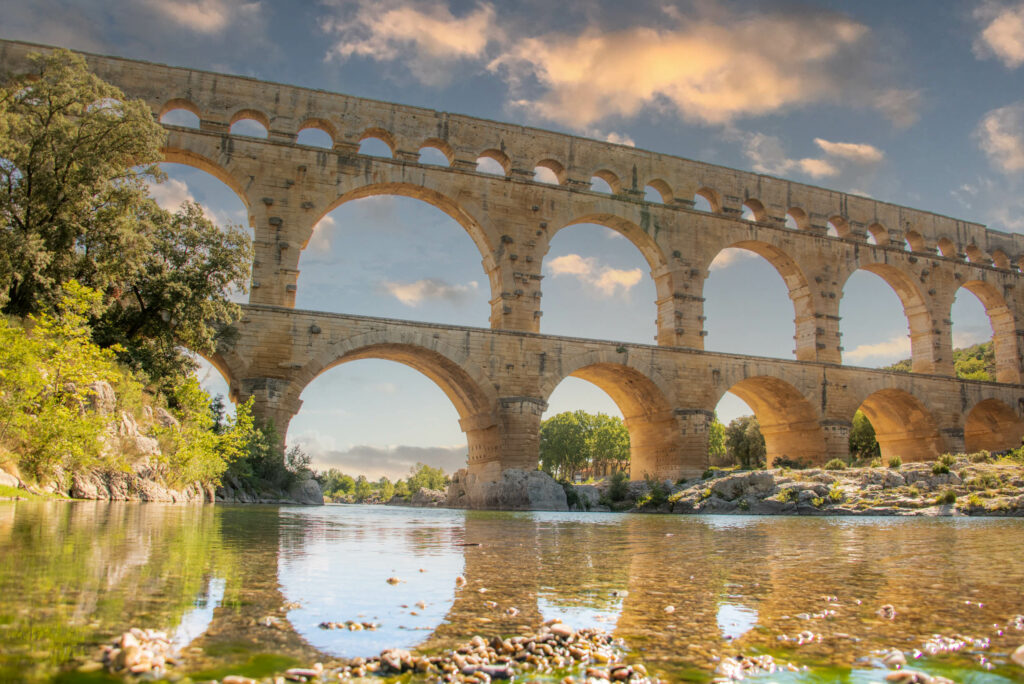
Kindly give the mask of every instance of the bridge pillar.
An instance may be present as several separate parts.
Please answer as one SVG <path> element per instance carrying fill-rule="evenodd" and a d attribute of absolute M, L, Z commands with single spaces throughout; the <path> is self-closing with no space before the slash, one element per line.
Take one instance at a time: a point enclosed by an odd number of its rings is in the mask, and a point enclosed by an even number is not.
<path fill-rule="evenodd" d="M 272 421 L 277 431 L 280 441 L 284 441 L 291 420 L 298 412 L 302 404 L 300 399 L 291 397 L 288 390 L 291 383 L 287 380 L 276 378 L 258 377 L 242 378 L 240 385 L 240 400 L 244 402 L 251 397 L 253 401 L 253 415 L 265 421 Z M 294 393 L 296 398 L 299 393 Z"/>
<path fill-rule="evenodd" d="M 934 315 L 924 304 L 914 307 L 907 307 L 906 314 L 909 322 L 912 353 L 912 372 L 954 376 L 952 352 L 952 337 L 951 324 L 947 317 Z"/>
<path fill-rule="evenodd" d="M 673 269 L 667 266 L 652 273 L 657 293 L 657 344 L 661 346 L 676 346 L 703 349 L 706 332 L 704 328 L 704 299 L 701 295 L 703 284 L 703 274 L 696 269 Z"/>
<path fill-rule="evenodd" d="M 848 461 L 850 457 L 849 446 L 849 441 L 852 425 L 850 421 L 840 420 L 822 420 L 821 425 L 826 447 L 824 463 L 837 458 L 844 461 Z"/>
<path fill-rule="evenodd" d="M 541 416 L 548 406 L 542 398 L 523 396 L 514 396 L 499 398 L 497 409 L 497 424 L 495 434 L 478 435 L 488 441 L 482 443 L 492 447 L 497 441 L 497 448 L 492 451 L 485 451 L 486 457 L 473 462 L 473 449 L 468 470 L 484 480 L 497 480 L 505 469 L 537 470 L 539 455 L 539 435 Z"/>
<path fill-rule="evenodd" d="M 954 426 L 956 427 L 941 428 L 939 430 L 945 443 L 945 452 L 953 454 L 962 453 L 966 453 L 965 432 L 963 426 Z"/>
<path fill-rule="evenodd" d="M 313 226 L 313 214 L 307 210 L 290 207 L 287 202 L 278 202 L 270 195 L 249 203 L 250 222 L 255 232 L 251 291 L 249 299 L 250 303 L 294 308 L 299 274 L 298 264 L 301 252 L 312 234 Z"/>
<path fill-rule="evenodd" d="M 538 234 L 543 232 L 534 227 L 511 223 L 496 227 L 501 236 L 493 257 L 484 259 L 484 268 L 488 273 L 492 288 L 490 327 L 494 329 L 540 332 L 541 304 L 542 259 L 547 250 L 547 239 L 530 233 L 531 228 Z"/>

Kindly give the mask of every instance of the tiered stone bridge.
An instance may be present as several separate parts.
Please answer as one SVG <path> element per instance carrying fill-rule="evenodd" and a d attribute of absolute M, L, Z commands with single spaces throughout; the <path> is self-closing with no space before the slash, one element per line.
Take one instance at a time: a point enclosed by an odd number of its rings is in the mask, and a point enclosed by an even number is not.
<path fill-rule="evenodd" d="M 899 455 L 907 461 L 931 458 L 944 451 L 1014 448 L 1024 434 L 1022 373 L 1024 290 L 1020 285 L 1024 236 L 858 196 L 643 150 L 515 125 L 246 78 L 109 57 L 84 55 L 96 74 L 150 105 L 156 117 L 184 109 L 197 117 L 196 128 L 167 125 L 166 160 L 206 170 L 232 188 L 246 205 L 255 238 L 252 290 L 236 344 L 211 360 L 229 381 L 234 400 L 252 396 L 258 411 L 284 430 L 301 405 L 300 393 L 321 372 L 352 359 L 377 358 L 398 361 L 419 370 L 439 385 L 455 405 L 468 441 L 470 470 L 491 479 L 507 468 L 535 468 L 540 419 L 550 393 L 566 375 L 578 376 L 603 388 L 621 408 L 631 437 L 633 475 L 684 476 L 707 467 L 707 428 L 718 400 L 730 390 L 753 408 L 765 435 L 769 459 L 785 457 L 818 463 L 846 455 L 852 416 L 860 407 L 876 429 L 884 457 Z M 491 293 L 490 328 L 470 328 L 294 310 L 301 256 L 320 218 L 347 201 L 377 195 L 399 195 L 420 199 L 442 210 L 463 226 L 479 250 Z M 656 346 L 540 335 L 542 263 L 557 231 L 577 223 L 597 223 L 619 232 L 644 254 L 658 293 L 650 311 L 657 321 Z M 768 260 L 784 278 L 794 307 L 795 361 L 704 352 L 703 285 L 716 254 L 729 247 L 751 250 Z M 913 373 L 906 374 L 842 366 L 839 304 L 846 281 L 859 268 L 880 275 L 904 303 L 912 345 Z M 960 287 L 978 295 L 992 323 L 998 383 L 954 379 L 950 309 Z M 0 68 L 7 73 L 28 70 L 27 54 L 49 48 L 0 40 Z M 330 150 L 296 143 L 299 131 L 317 127 L 332 138 Z M 233 123 L 255 119 L 268 131 L 265 139 L 231 134 Z M 361 141 L 378 137 L 392 150 L 391 159 L 359 154 Z M 431 146 L 444 154 L 449 166 L 420 163 L 420 151 Z M 483 157 L 498 162 L 503 174 L 484 173 L 477 167 Z M 535 180 L 538 166 L 553 172 L 558 184 Z M 593 177 L 606 181 L 612 193 L 592 190 Z M 708 201 L 710 212 L 695 209 L 698 196 Z M 661 199 L 649 202 L 648 187 Z"/>

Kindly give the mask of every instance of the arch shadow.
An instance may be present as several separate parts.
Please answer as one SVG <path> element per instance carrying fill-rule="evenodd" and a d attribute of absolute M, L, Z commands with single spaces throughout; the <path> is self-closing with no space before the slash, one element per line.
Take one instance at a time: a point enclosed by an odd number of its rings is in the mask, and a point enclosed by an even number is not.
<path fill-rule="evenodd" d="M 908 391 L 892 388 L 877 390 L 862 401 L 859 408 L 873 425 L 883 461 L 899 456 L 901 460 L 908 462 L 935 460 L 944 450 L 944 443 L 934 417 L 922 401 Z"/>
<path fill-rule="evenodd" d="M 990 398 L 978 402 L 967 415 L 964 428 L 965 449 L 969 453 L 985 450 L 998 452 L 1013 449 L 1021 445 L 1021 439 L 1024 434 L 1024 420 L 1010 407 L 998 399 Z"/>

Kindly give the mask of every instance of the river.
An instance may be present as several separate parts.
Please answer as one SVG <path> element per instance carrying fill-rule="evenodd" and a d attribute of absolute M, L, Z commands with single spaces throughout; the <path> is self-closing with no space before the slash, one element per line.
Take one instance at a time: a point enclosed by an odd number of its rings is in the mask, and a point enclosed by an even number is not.
<path fill-rule="evenodd" d="M 74 666 L 95 657 L 96 648 L 131 627 L 165 629 L 185 651 L 186 661 L 175 670 L 197 680 L 237 673 L 258 676 L 296 664 L 375 654 L 389 647 L 437 649 L 465 641 L 472 635 L 507 635 L 556 617 L 574 627 L 599 626 L 623 640 L 627 658 L 670 680 L 711 680 L 719 658 L 766 653 L 797 668 L 753 677 L 754 681 L 883 681 L 887 671 L 878 656 L 884 648 L 905 651 L 913 669 L 970 682 L 1024 681 L 1024 668 L 1011 663 L 1007 655 L 1024 642 L 1024 598 L 1024 519 L 829 518 L 465 512 L 364 506 L 285 507 L 37 502 L 4 502 L 0 504 L 0 682 L 106 681 L 101 673 L 79 674 Z M 321 629 L 320 623 L 351 621 L 378 624 L 376 630 Z M 886 604 L 896 612 L 892 619 L 877 613 Z"/>

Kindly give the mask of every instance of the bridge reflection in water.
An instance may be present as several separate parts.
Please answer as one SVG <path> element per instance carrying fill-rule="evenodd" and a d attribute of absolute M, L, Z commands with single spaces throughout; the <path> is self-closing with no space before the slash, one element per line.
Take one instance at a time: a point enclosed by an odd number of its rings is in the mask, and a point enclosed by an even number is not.
<path fill-rule="evenodd" d="M 829 519 L 490 513 L 362 507 L 293 508 L 25 502 L 0 505 L 0 677 L 20 682 L 49 679 L 57 669 L 93 656 L 95 646 L 134 626 L 167 630 L 190 648 L 186 669 L 195 674 L 226 672 L 270 662 L 308 664 L 342 656 L 372 655 L 387 647 L 442 649 L 478 635 L 511 635 L 558 616 L 575 627 L 599 625 L 623 639 L 633 658 L 674 677 L 708 671 L 714 656 L 770 650 L 780 658 L 819 667 L 851 667 L 857 658 L 879 648 L 920 648 L 932 634 L 963 634 L 994 639 L 990 653 L 1012 650 L 1022 638 L 1006 622 L 1024 610 L 1018 590 L 1024 578 L 1017 556 L 1024 522 L 1015 520 Z M 380 623 L 376 631 L 323 630 L 320 621 Z M 822 639 L 799 647 L 779 639 L 808 630 Z M 945 656 L 941 667 L 975 668 L 977 662 L 966 656 Z M 875 613 L 884 603 L 895 606 L 897 620 L 885 620 Z M 994 623 L 1007 632 L 997 637 Z"/>

